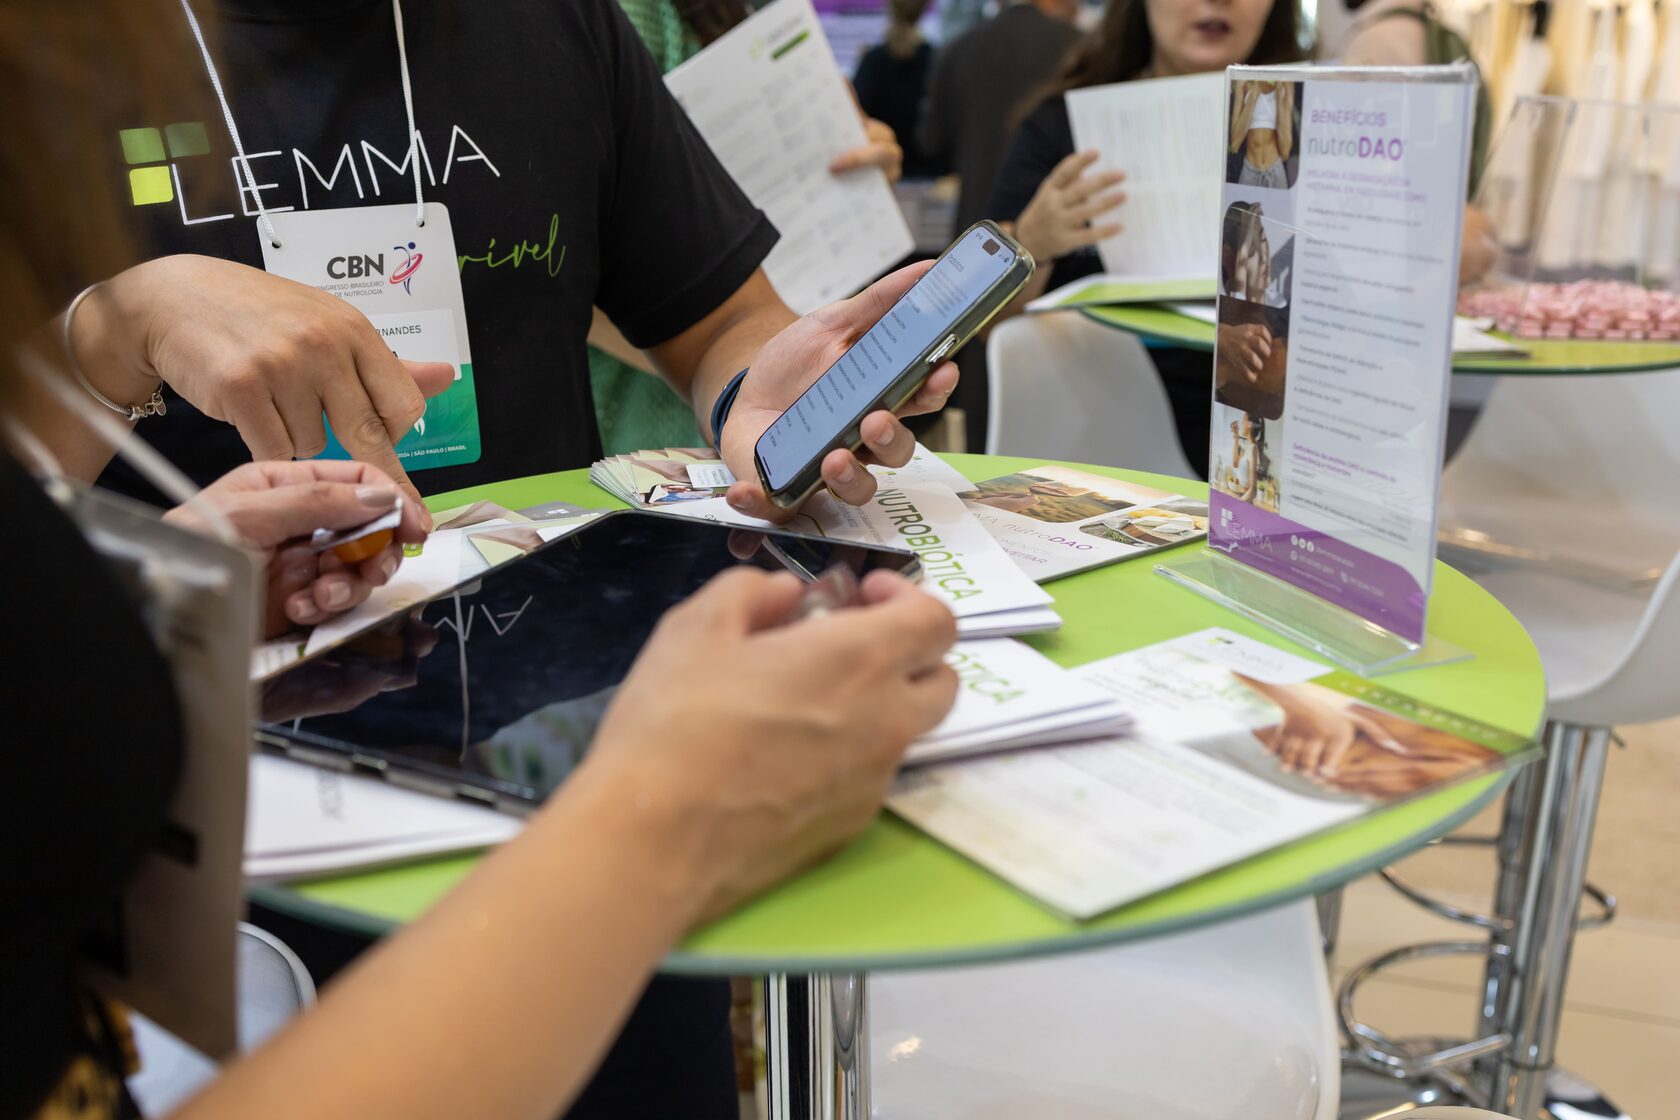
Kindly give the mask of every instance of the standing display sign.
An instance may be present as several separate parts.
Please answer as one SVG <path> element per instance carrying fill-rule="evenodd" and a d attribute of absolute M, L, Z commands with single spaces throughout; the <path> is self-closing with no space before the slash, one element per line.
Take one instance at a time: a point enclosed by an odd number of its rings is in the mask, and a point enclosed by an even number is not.
<path fill-rule="evenodd" d="M 1471 67 L 1404 68 L 1231 67 L 1227 73 L 1226 174 L 1223 186 L 1210 478 L 1209 552 L 1162 571 L 1358 671 L 1451 658 L 1450 651 L 1424 649 L 1452 351 L 1452 332 L 1476 83 Z"/>

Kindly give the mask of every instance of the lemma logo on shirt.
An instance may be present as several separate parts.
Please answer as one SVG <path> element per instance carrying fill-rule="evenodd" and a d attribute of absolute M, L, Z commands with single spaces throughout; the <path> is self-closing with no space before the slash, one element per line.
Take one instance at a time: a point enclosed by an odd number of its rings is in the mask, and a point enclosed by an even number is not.
<path fill-rule="evenodd" d="M 132 206 L 142 206 L 173 202 L 176 198 L 179 180 L 172 160 L 209 154 L 210 146 L 205 126 L 200 122 L 179 122 L 161 129 L 150 127 L 123 129 L 118 134 L 124 160 L 129 166 L 128 180 Z"/>

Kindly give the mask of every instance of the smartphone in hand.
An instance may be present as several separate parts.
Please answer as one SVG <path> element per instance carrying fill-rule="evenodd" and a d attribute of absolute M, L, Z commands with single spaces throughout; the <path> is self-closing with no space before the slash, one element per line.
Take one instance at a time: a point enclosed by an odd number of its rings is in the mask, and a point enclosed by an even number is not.
<path fill-rule="evenodd" d="M 880 409 L 895 410 L 911 397 L 940 364 L 952 356 L 1023 288 L 1035 267 L 1030 254 L 991 221 L 981 221 L 962 234 L 888 312 L 805 391 L 762 435 L 754 448 L 757 473 L 772 502 L 784 508 L 797 506 L 821 483 L 820 466 L 824 457 L 835 448 L 860 449 L 862 442 L 859 426 L 865 416 Z"/>

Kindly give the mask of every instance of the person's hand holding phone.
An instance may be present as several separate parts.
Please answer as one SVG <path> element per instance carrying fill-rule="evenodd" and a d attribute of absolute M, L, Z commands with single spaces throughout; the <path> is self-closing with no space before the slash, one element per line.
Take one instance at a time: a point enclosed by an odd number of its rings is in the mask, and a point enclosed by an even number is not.
<path fill-rule="evenodd" d="M 761 435 L 928 271 L 935 262 L 923 261 L 900 269 L 853 297 L 814 311 L 786 328 L 762 348 L 742 384 L 719 442 L 721 454 L 738 481 L 727 492 L 730 506 L 744 515 L 783 522 L 796 512 L 773 505 L 758 481 L 753 451 Z M 861 457 L 842 447 L 829 452 L 822 461 L 822 482 L 840 499 L 857 506 L 869 502 L 876 490 L 875 479 L 865 467 L 868 462 L 899 468 L 911 459 L 916 439 L 893 413 L 881 409 L 866 416 L 859 427 L 865 449 Z M 942 408 L 959 381 L 956 365 L 946 360 L 898 412 L 901 417 L 933 412 Z"/>

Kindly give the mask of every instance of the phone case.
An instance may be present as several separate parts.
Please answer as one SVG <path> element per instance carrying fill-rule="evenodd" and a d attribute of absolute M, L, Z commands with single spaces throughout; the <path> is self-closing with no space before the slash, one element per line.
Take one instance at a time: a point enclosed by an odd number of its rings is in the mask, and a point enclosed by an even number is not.
<path fill-rule="evenodd" d="M 802 503 L 821 484 L 820 461 L 835 448 L 845 447 L 855 452 L 863 446 L 859 429 L 863 417 L 882 408 L 895 411 L 905 403 L 940 364 L 954 355 L 1023 289 L 1036 265 L 1028 252 L 991 220 L 982 220 L 952 240 L 953 247 L 977 229 L 984 229 L 988 234 L 1014 250 L 1017 259 L 1008 272 L 953 324 L 952 328 L 927 348 L 879 395 L 782 490 L 772 490 L 755 453 L 755 466 L 761 483 L 774 505 L 790 509 Z"/>

